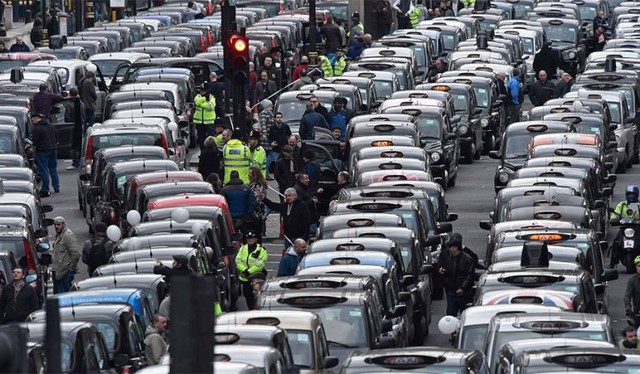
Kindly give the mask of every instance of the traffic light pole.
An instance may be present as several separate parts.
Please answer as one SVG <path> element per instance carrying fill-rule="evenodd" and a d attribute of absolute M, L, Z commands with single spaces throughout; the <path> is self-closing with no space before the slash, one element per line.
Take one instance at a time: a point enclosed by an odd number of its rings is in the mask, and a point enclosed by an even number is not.
<path fill-rule="evenodd" d="M 244 51 L 238 51 L 234 45 L 230 48 L 234 53 L 234 58 L 232 70 L 232 77 L 233 118 L 234 126 L 242 131 L 243 138 L 247 136 L 251 130 L 249 124 L 246 120 L 247 113 L 245 107 L 247 88 L 249 84 L 249 74 L 248 65 L 249 61 L 248 50 L 248 44 L 246 43 Z M 245 28 L 241 28 L 240 35 L 243 38 L 247 37 Z"/>
<path fill-rule="evenodd" d="M 224 52 L 224 87 L 225 91 L 224 100 L 224 108 L 225 113 L 232 113 L 231 103 L 231 99 L 233 95 L 232 74 L 232 64 L 230 60 L 229 47 L 228 42 L 229 38 L 236 30 L 236 7 L 228 4 L 230 3 L 226 0 L 223 4 L 221 9 L 222 13 L 221 19 L 222 23 L 221 28 L 222 43 Z"/>
<path fill-rule="evenodd" d="M 308 56 L 310 64 L 316 64 L 317 52 L 317 47 L 316 43 L 317 37 L 317 28 L 316 5 L 316 0 L 308 0 L 309 16 L 309 47 Z"/>

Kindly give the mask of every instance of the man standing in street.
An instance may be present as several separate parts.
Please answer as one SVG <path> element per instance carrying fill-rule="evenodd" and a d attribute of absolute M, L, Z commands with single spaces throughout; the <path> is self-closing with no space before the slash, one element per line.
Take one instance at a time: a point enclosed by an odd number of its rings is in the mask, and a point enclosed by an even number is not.
<path fill-rule="evenodd" d="M 268 251 L 258 243 L 258 237 L 255 232 L 249 231 L 246 236 L 247 244 L 241 247 L 236 257 L 236 262 L 239 278 L 248 309 L 253 311 L 256 307 L 256 301 L 250 279 L 254 274 L 263 273 L 266 277 L 266 264 L 268 257 Z"/>
<path fill-rule="evenodd" d="M 600 10 L 601 11 L 598 11 L 597 15 L 593 20 L 593 29 L 594 35 L 599 26 L 600 27 L 605 27 L 607 23 L 605 17 L 604 11 Z"/>
<path fill-rule="evenodd" d="M 475 267 L 473 259 L 463 251 L 462 242 L 462 235 L 454 233 L 451 238 L 445 245 L 447 248 L 447 253 L 443 253 L 438 262 L 437 267 L 438 274 L 444 279 L 447 299 L 446 315 L 456 316 L 464 310 L 466 306 L 472 299 L 472 289 L 474 277 Z"/>
<path fill-rule="evenodd" d="M 52 266 L 54 273 L 54 294 L 69 292 L 77 270 L 77 264 L 81 256 L 78 243 L 74 234 L 67 226 L 65 219 L 60 216 L 54 218 L 54 228 L 56 233 L 56 237 L 53 244 L 53 253 Z"/>
<path fill-rule="evenodd" d="M 235 170 L 238 174 L 243 183 L 248 184 L 249 182 L 248 173 L 251 166 L 251 149 L 241 141 L 242 135 L 239 129 L 235 129 L 232 134 L 232 139 L 227 142 L 223 149 L 224 171 L 224 177 L 223 184 L 227 184 L 231 178 L 231 172 Z"/>
<path fill-rule="evenodd" d="M 314 110 L 313 104 L 309 103 L 305 112 L 300 121 L 299 133 L 301 140 L 314 140 L 315 134 L 315 127 L 319 127 L 328 129 L 328 124 L 324 117 L 319 113 Z"/>
<path fill-rule="evenodd" d="M 50 180 L 56 193 L 60 192 L 59 176 L 57 169 L 57 143 L 55 130 L 53 126 L 48 122 L 47 117 L 43 114 L 35 114 L 31 116 L 34 126 L 32 131 L 33 143 L 35 150 L 35 154 L 36 162 L 42 178 L 42 185 L 40 193 L 41 198 L 50 196 Z"/>
<path fill-rule="evenodd" d="M 301 238 L 297 238 L 294 242 L 293 246 L 289 247 L 286 253 L 282 258 L 279 264 L 277 276 L 278 277 L 292 276 L 296 274 L 297 267 L 307 248 L 307 242 Z"/>
<path fill-rule="evenodd" d="M 282 203 L 275 203 L 266 198 L 263 201 L 267 207 L 274 211 L 280 212 L 283 220 L 284 232 L 285 237 L 284 248 L 287 248 L 293 245 L 292 238 L 301 238 L 308 241 L 309 237 L 309 226 L 313 223 L 313 219 L 309 210 L 308 204 L 298 199 L 298 195 L 296 189 L 291 187 L 284 190 L 284 197 L 285 201 Z"/>
<path fill-rule="evenodd" d="M 60 102 L 64 100 L 63 96 L 58 94 L 54 94 L 48 91 L 48 86 L 44 83 L 39 85 L 39 91 L 34 94 L 32 99 L 31 108 L 33 113 L 39 113 L 44 115 L 47 120 L 49 119 L 51 113 L 51 109 L 54 104 Z"/>
<path fill-rule="evenodd" d="M 296 181 L 295 176 L 298 170 L 292 157 L 293 149 L 289 144 L 282 147 L 281 157 L 276 161 L 274 169 L 274 177 L 278 184 L 279 190 L 281 194 L 288 188 L 293 187 Z"/>
<path fill-rule="evenodd" d="M 256 207 L 257 203 L 256 197 L 252 190 L 240 179 L 237 171 L 233 170 L 230 174 L 230 180 L 221 191 L 221 195 L 225 196 L 233 221 L 234 229 L 237 231 L 244 232 L 248 222 L 247 221 L 252 215 Z"/>
<path fill-rule="evenodd" d="M 85 111 L 84 115 L 85 115 L 87 126 L 91 127 L 95 122 L 95 116 L 97 95 L 96 91 L 95 82 L 95 73 L 89 71 L 86 73 L 86 77 L 82 79 L 79 83 L 79 88 L 78 88 L 81 101 L 84 105 Z"/>
<path fill-rule="evenodd" d="M 145 347 L 145 357 L 147 365 L 158 365 L 161 361 L 162 357 L 167 353 L 167 344 L 163 336 L 167 327 L 167 319 L 164 315 L 156 314 L 153 318 L 152 323 L 147 327 L 144 341 Z"/>
<path fill-rule="evenodd" d="M 531 86 L 529 90 L 529 96 L 531 103 L 535 106 L 540 106 L 545 104 L 549 100 L 553 98 L 555 93 L 555 86 L 552 82 L 547 79 L 547 72 L 541 69 L 538 75 L 538 80 L 534 82 Z"/>
<path fill-rule="evenodd" d="M 17 267 L 12 270 L 13 281 L 2 289 L 2 293 L 0 297 L 0 321 L 2 324 L 15 323 L 23 323 L 31 313 L 39 309 L 39 303 L 38 298 L 33 287 L 32 287 L 25 282 L 24 268 Z"/>
<path fill-rule="evenodd" d="M 562 96 L 563 96 L 567 93 L 572 91 L 571 90 L 575 82 L 571 75 L 570 74 L 565 72 L 562 76 L 562 80 L 564 83 L 564 87 L 562 92 Z"/>
<path fill-rule="evenodd" d="M 22 36 L 17 36 L 16 39 L 15 43 L 11 46 L 9 52 L 13 53 L 20 52 L 31 52 L 30 48 L 25 44 Z"/>
<path fill-rule="evenodd" d="M 398 29 L 411 29 L 410 16 L 414 8 L 411 0 L 395 0 L 392 6 L 396 11 L 397 18 L 398 22 Z"/>
<path fill-rule="evenodd" d="M 216 98 L 209 91 L 208 87 L 203 87 L 194 99 L 194 106 L 193 121 L 196 125 L 198 145 L 200 149 L 204 149 L 204 142 L 208 136 L 212 136 L 215 135 L 214 130 L 214 125 L 216 118 Z"/>
<path fill-rule="evenodd" d="M 358 32 L 362 32 L 364 35 L 364 26 L 360 20 L 360 16 L 358 12 L 354 12 L 351 17 L 352 25 L 351 29 L 347 35 L 348 37 L 348 41 L 347 45 L 350 46 L 354 44 L 354 40 Z"/>
<path fill-rule="evenodd" d="M 321 29 L 321 33 L 324 37 L 326 41 L 327 54 L 334 53 L 339 49 L 343 47 L 343 40 L 341 27 L 335 24 L 332 16 L 329 16 L 327 20 L 325 25 Z"/>
<path fill-rule="evenodd" d="M 389 0 L 379 0 L 379 1 L 376 7 L 376 11 L 378 22 L 382 28 L 382 35 L 380 36 L 385 36 L 391 33 L 391 29 L 393 24 L 393 11 Z"/>
<path fill-rule="evenodd" d="M 269 79 L 269 72 L 264 70 L 260 72 L 260 81 L 256 83 L 255 87 L 254 98 L 254 102 L 257 103 L 261 102 L 266 99 L 268 99 L 275 94 L 278 90 L 278 88 L 275 81 Z"/>
<path fill-rule="evenodd" d="M 292 135 L 290 128 L 287 124 L 283 122 L 283 114 L 279 112 L 274 114 L 275 124 L 269 128 L 269 140 L 271 147 L 271 151 L 267 158 L 267 171 L 269 172 L 271 169 L 271 164 L 276 162 L 279 158 L 283 147 L 287 145 L 288 137 Z"/>
<path fill-rule="evenodd" d="M 520 81 L 520 70 L 516 68 L 513 71 L 512 76 L 509 80 L 507 84 L 507 89 L 510 95 L 511 101 L 507 107 L 508 111 L 509 118 L 509 124 L 521 121 L 520 120 L 520 116 L 523 93 Z"/>
<path fill-rule="evenodd" d="M 82 262 L 86 264 L 87 266 L 89 277 L 92 277 L 95 270 L 99 267 L 108 263 L 109 260 L 113 253 L 115 243 L 112 242 L 106 235 L 106 225 L 99 221 L 95 226 L 95 238 L 87 240 L 84 244 L 82 255 Z"/>
<path fill-rule="evenodd" d="M 251 166 L 256 167 L 260 169 L 264 177 L 266 178 L 267 174 L 266 164 L 267 158 L 265 149 L 260 145 L 260 141 L 261 133 L 257 131 L 252 131 L 249 136 L 249 146 L 251 154 Z"/>

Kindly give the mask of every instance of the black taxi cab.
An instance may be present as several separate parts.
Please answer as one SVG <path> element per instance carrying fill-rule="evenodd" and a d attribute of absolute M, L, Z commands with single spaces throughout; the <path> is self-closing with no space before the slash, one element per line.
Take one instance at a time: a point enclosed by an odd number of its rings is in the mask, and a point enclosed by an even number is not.
<path fill-rule="evenodd" d="M 565 122 L 555 121 L 527 121 L 510 124 L 504 133 L 500 142 L 500 150 L 490 152 L 489 156 L 500 161 L 496 169 L 494 180 L 494 184 L 496 192 L 506 186 L 509 181 L 514 178 L 516 171 L 522 167 L 527 158 L 528 147 L 531 139 L 538 135 L 549 133 L 565 133 L 573 131 L 571 124 Z"/>
<path fill-rule="evenodd" d="M 360 352 L 352 354 L 344 363 L 341 372 L 345 374 L 389 372 L 414 372 L 475 374 L 489 374 L 488 368 L 482 353 L 477 350 L 466 350 L 437 347 L 415 347 L 412 348 L 376 350 L 369 352 Z"/>

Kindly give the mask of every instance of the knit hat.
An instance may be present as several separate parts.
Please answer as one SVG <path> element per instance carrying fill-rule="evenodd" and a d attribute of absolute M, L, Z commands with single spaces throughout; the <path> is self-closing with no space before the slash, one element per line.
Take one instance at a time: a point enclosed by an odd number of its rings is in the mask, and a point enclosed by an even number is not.
<path fill-rule="evenodd" d="M 282 149 L 283 152 L 291 153 L 293 152 L 293 148 L 290 146 L 289 145 L 285 145 Z"/>
<path fill-rule="evenodd" d="M 272 101 L 268 99 L 264 99 L 266 100 L 261 101 L 260 105 L 263 110 L 273 105 Z"/>
<path fill-rule="evenodd" d="M 445 244 L 446 247 L 449 247 L 454 246 L 459 248 L 462 249 L 462 235 L 458 233 L 453 233 L 450 238 Z"/>
<path fill-rule="evenodd" d="M 97 222 L 95 226 L 95 232 L 98 233 L 105 233 L 107 229 L 107 227 L 104 223 L 100 222 Z"/>

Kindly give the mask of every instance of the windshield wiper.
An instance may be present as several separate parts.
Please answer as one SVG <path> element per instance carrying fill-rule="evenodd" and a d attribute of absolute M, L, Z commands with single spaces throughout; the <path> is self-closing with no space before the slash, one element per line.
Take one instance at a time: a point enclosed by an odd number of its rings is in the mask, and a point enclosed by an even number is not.
<path fill-rule="evenodd" d="M 327 343 L 330 344 L 336 345 L 345 348 L 358 348 L 358 346 L 354 345 L 350 345 L 334 341 L 328 340 Z"/>

